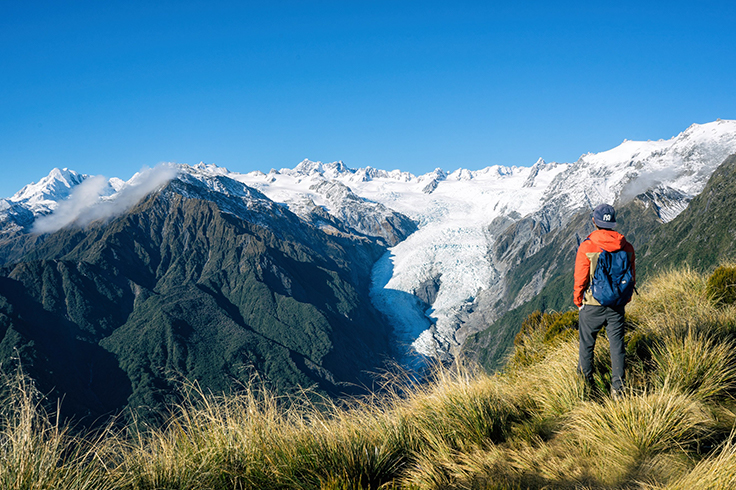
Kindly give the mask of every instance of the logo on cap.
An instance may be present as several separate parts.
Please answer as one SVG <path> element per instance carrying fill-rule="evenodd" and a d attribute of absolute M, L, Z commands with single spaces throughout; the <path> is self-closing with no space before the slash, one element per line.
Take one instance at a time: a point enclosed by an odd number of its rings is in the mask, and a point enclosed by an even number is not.
<path fill-rule="evenodd" d="M 601 204 L 594 209 L 593 214 L 593 220 L 597 226 L 607 229 L 612 229 L 616 227 L 616 223 L 615 210 L 612 205 L 605 204 Z"/>

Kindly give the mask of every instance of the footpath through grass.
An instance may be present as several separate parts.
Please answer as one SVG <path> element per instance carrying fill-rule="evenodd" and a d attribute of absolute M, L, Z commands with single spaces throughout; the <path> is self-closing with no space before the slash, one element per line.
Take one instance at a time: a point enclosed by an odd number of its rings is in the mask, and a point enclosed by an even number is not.
<path fill-rule="evenodd" d="M 20 373 L 5 380 L 0 427 L 0 488 L 9 489 L 340 489 L 375 488 L 398 489 L 515 489 L 569 488 L 714 489 L 736 488 L 736 402 L 736 306 L 727 299 L 735 280 L 725 279 L 722 269 L 715 278 L 684 268 L 663 274 L 644 285 L 627 310 L 627 396 L 613 400 L 608 394 L 610 378 L 608 344 L 602 334 L 595 351 L 597 389 L 588 390 L 577 375 L 577 312 L 533 314 L 520 327 L 514 354 L 504 371 L 493 376 L 467 367 L 438 368 L 431 383 L 415 384 L 393 380 L 385 394 L 344 404 L 314 403 L 312 396 L 284 399 L 254 388 L 234 397 L 205 396 L 193 388 L 190 401 L 172 409 L 173 414 L 165 427 L 142 430 L 110 428 L 81 436 L 73 435 L 42 410 L 32 383 Z"/>

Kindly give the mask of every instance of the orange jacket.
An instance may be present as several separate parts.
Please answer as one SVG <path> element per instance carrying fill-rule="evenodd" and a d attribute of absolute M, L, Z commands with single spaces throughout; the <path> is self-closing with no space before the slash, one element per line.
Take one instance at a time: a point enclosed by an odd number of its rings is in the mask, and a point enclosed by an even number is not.
<path fill-rule="evenodd" d="M 574 304 L 579 307 L 585 304 L 599 305 L 588 288 L 596 266 L 601 249 L 611 252 L 625 250 L 629 255 L 633 275 L 635 283 L 635 253 L 632 245 L 628 243 L 623 235 L 615 231 L 606 229 L 598 229 L 590 234 L 587 239 L 580 244 L 576 257 L 574 276 Z"/>

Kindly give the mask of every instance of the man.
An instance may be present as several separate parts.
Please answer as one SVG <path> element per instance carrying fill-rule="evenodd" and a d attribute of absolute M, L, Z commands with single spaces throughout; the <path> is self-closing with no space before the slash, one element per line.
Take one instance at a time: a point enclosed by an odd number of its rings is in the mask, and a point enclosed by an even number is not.
<path fill-rule="evenodd" d="M 635 256 L 633 246 L 627 242 L 623 235 L 613 230 L 616 226 L 615 209 L 607 204 L 601 204 L 594 209 L 592 219 L 596 229 L 579 246 L 576 257 L 574 277 L 574 303 L 579 309 L 579 360 L 578 369 L 590 386 L 593 382 L 593 373 L 592 362 L 596 338 L 604 324 L 609 339 L 612 370 L 611 388 L 613 397 L 621 396 L 624 384 L 625 356 L 624 333 L 624 309 L 631 296 L 623 298 L 621 306 L 602 306 L 593 295 L 590 286 L 600 254 L 604 250 L 610 252 L 627 251 L 632 277 L 635 281 Z"/>

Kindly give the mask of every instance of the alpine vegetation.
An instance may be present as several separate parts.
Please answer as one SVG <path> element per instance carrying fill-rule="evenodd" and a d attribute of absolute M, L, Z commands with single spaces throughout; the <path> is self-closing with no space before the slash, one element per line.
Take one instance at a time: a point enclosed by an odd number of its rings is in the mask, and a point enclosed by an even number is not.
<path fill-rule="evenodd" d="M 0 481 L 4 488 L 214 489 L 279 488 L 320 489 L 372 488 L 447 489 L 639 488 L 643 489 L 732 488 L 736 485 L 736 454 L 733 428 L 736 423 L 736 356 L 732 355 L 736 334 L 736 305 L 708 292 L 712 275 L 681 268 L 662 272 L 642 284 L 626 312 L 627 384 L 624 396 L 610 397 L 611 375 L 607 341 L 602 335 L 595 347 L 593 385 L 587 385 L 577 373 L 577 311 L 532 314 L 519 329 L 513 354 L 504 370 L 492 375 L 468 366 L 438 366 L 430 383 L 413 383 L 410 376 L 386 377 L 384 387 L 373 395 L 339 403 L 306 392 L 287 397 L 275 394 L 254 381 L 237 395 L 215 396 L 192 385 L 183 386 L 186 401 L 170 407 L 170 415 L 163 427 L 119 426 L 74 435 L 39 407 L 38 394 L 20 371 L 5 377 L 2 393 L 9 398 L 0 420 Z"/>

